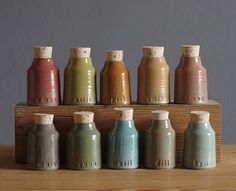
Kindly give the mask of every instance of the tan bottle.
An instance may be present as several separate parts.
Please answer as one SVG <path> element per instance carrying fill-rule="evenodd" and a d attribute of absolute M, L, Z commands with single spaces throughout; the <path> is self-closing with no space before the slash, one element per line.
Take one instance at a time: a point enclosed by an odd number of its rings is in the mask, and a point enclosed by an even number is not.
<path fill-rule="evenodd" d="M 182 55 L 180 59 L 180 62 L 178 66 L 175 71 L 175 95 L 174 97 L 175 103 L 180 103 L 193 104 L 204 103 L 208 101 L 207 86 L 207 74 L 206 70 L 201 61 L 201 59 L 199 56 L 200 46 L 198 45 L 184 45 L 181 47 L 182 51 Z"/>
<path fill-rule="evenodd" d="M 170 87 L 169 72 L 169 67 L 163 55 L 164 53 L 164 47 L 145 46 L 147 47 L 143 47 L 143 56 L 140 64 L 138 68 L 138 95 L 137 102 L 140 104 L 162 104 L 169 103 L 170 92 L 169 91 Z"/>
<path fill-rule="evenodd" d="M 121 50 L 112 50 L 110 51 L 106 51 L 105 54 L 106 60 L 103 68 L 100 74 L 100 104 L 109 105 L 126 105 L 131 104 L 130 82 L 130 79 L 129 72 L 125 65 L 123 61 L 123 51 Z"/>

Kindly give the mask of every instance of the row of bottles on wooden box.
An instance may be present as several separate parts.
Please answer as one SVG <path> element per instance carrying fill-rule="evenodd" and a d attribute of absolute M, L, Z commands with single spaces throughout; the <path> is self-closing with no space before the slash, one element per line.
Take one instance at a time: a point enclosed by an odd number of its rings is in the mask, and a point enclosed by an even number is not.
<path fill-rule="evenodd" d="M 137 102 L 140 104 L 164 104 L 170 102 L 170 72 L 164 56 L 164 47 L 144 47 L 142 60 L 138 68 L 138 91 Z M 96 73 L 90 55 L 90 48 L 71 48 L 69 61 L 64 72 L 64 92 L 63 103 L 67 105 L 93 104 L 97 104 L 96 87 Z M 59 70 L 53 65 L 52 54 L 52 47 L 34 47 L 34 58 L 33 63 L 27 72 L 27 101 L 28 105 L 43 105 L 52 106 L 60 104 L 60 97 Z M 178 66 L 175 71 L 175 86 L 174 99 L 175 103 L 204 103 L 208 101 L 207 88 L 207 77 L 206 70 L 202 64 L 199 54 L 200 46 L 196 45 L 182 45 L 182 55 Z M 128 70 L 123 61 L 123 50 L 105 51 L 105 64 L 100 74 L 100 104 L 110 105 L 111 104 L 124 105 L 131 104 L 130 79 L 130 75 Z"/>
<path fill-rule="evenodd" d="M 96 169 L 101 168 L 102 164 L 101 159 L 101 151 L 100 134 L 93 121 L 94 116 L 94 112 L 74 112 L 74 125 L 70 130 L 67 136 L 66 157 L 66 164 L 69 169 Z M 117 169 L 131 169 L 139 167 L 139 136 L 133 120 L 133 108 L 115 108 L 116 118 L 114 126 L 108 133 L 107 148 L 107 167 Z M 216 164 L 215 141 L 215 133 L 210 124 L 209 119 L 209 113 L 201 111 L 191 111 L 191 120 L 184 134 L 184 167 L 196 169 L 213 168 Z M 145 133 L 145 154 L 144 166 L 147 168 L 159 169 L 166 168 L 174 168 L 176 164 L 175 160 L 176 146 L 175 130 L 172 127 L 169 118 L 169 112 L 162 110 L 152 111 L 152 123 Z M 28 138 L 28 148 L 27 165 L 29 169 L 36 169 L 40 170 L 55 169 L 59 168 L 58 143 L 59 135 L 53 124 L 53 114 L 35 114 L 35 125 L 29 133 Z"/>

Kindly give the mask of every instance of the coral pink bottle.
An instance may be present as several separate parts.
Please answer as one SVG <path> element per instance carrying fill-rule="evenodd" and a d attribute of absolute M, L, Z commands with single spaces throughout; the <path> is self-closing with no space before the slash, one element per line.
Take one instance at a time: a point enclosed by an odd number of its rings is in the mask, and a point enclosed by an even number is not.
<path fill-rule="evenodd" d="M 42 106 L 55 106 L 59 104 L 60 102 L 60 87 L 59 72 L 57 68 L 55 66 L 51 57 L 52 57 L 52 47 L 33 47 L 34 55 L 33 63 L 27 71 L 27 104 L 29 105 Z"/>

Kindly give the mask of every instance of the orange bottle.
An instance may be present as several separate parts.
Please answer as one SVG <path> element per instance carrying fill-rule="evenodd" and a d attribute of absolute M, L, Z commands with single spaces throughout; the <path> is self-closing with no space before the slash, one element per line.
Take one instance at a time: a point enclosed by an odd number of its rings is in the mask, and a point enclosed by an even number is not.
<path fill-rule="evenodd" d="M 130 75 L 128 70 L 123 61 L 123 51 L 121 50 L 111 50 L 105 52 L 105 56 L 106 60 L 103 68 L 100 74 L 100 104 L 109 105 L 127 105 L 131 104 L 130 82 Z"/>

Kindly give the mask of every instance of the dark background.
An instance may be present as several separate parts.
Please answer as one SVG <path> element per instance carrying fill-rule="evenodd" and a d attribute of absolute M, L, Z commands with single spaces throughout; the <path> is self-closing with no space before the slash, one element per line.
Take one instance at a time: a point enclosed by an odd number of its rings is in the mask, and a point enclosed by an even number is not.
<path fill-rule="evenodd" d="M 235 44 L 236 40 L 236 1 L 232 0 L 219 1 L 215 0 L 137 0 L 44 0 L 37 1 L 28 0 L 0 0 L 0 101 L 0 143 L 14 143 L 14 107 L 17 102 L 26 101 L 26 71 L 32 62 L 32 46 L 39 45 L 48 45 L 53 46 L 53 55 L 56 66 L 60 69 L 61 81 L 63 83 L 63 70 L 68 60 L 68 48 L 74 47 L 88 46 L 92 48 L 92 59 L 99 75 L 104 63 L 104 49 L 124 49 L 124 59 L 131 73 L 132 94 L 133 100 L 136 100 L 137 78 L 137 68 L 142 55 L 142 46 L 147 45 L 165 46 L 165 56 L 171 68 L 171 92 L 173 100 L 174 71 L 179 61 L 181 44 L 201 44 L 200 54 L 208 72 L 208 82 L 209 98 L 222 103 L 222 121 L 223 143 L 235 143 L 236 132 L 235 128 L 236 120 L 235 114 L 236 80 Z"/>

